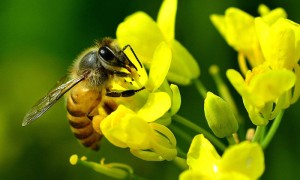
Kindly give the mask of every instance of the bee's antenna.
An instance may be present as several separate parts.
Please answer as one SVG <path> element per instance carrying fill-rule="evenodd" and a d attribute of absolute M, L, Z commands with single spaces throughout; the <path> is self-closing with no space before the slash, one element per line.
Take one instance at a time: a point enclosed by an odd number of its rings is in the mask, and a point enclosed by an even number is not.
<path fill-rule="evenodd" d="M 142 64 L 137 56 L 134 51 L 132 47 L 128 44 L 129 45 L 125 45 L 122 50 L 122 52 L 123 52 L 127 58 L 132 64 L 135 68 L 136 70 L 136 68 L 133 64 L 128 58 L 125 53 L 124 53 L 125 49 L 129 47 L 131 51 L 135 57 L 139 64 L 141 68 L 143 67 Z"/>

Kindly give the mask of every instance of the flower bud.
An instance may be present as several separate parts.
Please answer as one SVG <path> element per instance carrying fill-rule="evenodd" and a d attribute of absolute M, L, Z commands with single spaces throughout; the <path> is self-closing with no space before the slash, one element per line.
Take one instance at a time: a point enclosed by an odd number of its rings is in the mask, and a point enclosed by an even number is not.
<path fill-rule="evenodd" d="M 217 137 L 222 138 L 229 136 L 234 133 L 238 130 L 238 122 L 235 117 L 233 112 L 228 103 L 221 98 L 217 96 L 210 92 L 208 92 L 204 103 L 204 108 L 205 116 L 209 126 L 213 132 Z"/>

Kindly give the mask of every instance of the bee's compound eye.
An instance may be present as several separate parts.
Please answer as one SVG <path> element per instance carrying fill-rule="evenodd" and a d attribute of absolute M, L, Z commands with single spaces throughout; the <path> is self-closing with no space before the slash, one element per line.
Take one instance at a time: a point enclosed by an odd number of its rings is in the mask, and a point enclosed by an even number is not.
<path fill-rule="evenodd" d="M 99 49 L 99 54 L 104 60 L 109 61 L 114 59 L 115 57 L 115 56 L 111 50 L 110 51 L 109 47 L 105 46 L 101 47 Z"/>

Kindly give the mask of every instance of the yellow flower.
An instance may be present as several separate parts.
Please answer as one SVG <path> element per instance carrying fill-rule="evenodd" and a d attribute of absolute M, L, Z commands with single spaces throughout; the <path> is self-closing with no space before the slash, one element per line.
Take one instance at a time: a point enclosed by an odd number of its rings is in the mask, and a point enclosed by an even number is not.
<path fill-rule="evenodd" d="M 261 48 L 256 34 L 255 23 L 254 17 L 239 9 L 235 8 L 229 8 L 225 11 L 225 15 L 211 15 L 211 20 L 215 26 L 230 46 L 232 46 L 238 53 L 239 64 L 242 71 L 245 75 L 248 69 L 246 64 L 245 59 L 247 59 L 252 67 L 256 67 L 264 62 L 264 57 L 261 51 Z M 286 17 L 286 13 L 282 8 L 278 8 L 271 11 L 264 5 L 260 5 L 259 10 L 262 16 L 262 20 L 269 24 L 271 24 L 281 17 Z"/>
<path fill-rule="evenodd" d="M 297 24 L 285 18 L 287 15 L 281 7 L 271 11 L 264 5 L 260 5 L 258 9 L 262 17 L 255 18 L 244 12 L 236 8 L 231 8 L 227 9 L 224 16 L 216 15 L 211 15 L 211 20 L 226 40 L 228 44 L 232 46 L 238 53 L 240 68 L 245 79 L 237 72 L 233 70 L 227 71 L 227 76 L 232 84 L 242 97 L 245 106 L 252 121 L 255 125 L 266 125 L 268 121 L 275 118 L 281 110 L 287 108 L 291 104 L 297 101 L 300 95 L 300 79 L 295 77 L 300 77 L 300 68 L 298 64 L 300 56 L 300 26 Z M 246 57 L 253 69 L 249 71 L 245 61 Z"/>
<path fill-rule="evenodd" d="M 153 119 L 146 116 L 146 114 L 133 112 L 133 111 L 122 105 L 120 105 L 117 110 L 112 113 L 106 118 L 102 121 L 101 125 L 101 129 L 104 135 L 110 142 L 116 146 L 123 148 L 130 148 L 130 152 L 134 155 L 144 160 L 153 161 L 171 160 L 175 158 L 177 154 L 176 145 L 176 140 L 173 134 L 168 128 L 163 125 L 153 122 Z M 160 98 L 163 98 L 163 94 L 156 95 Z"/>
<path fill-rule="evenodd" d="M 255 19 L 255 27 L 262 53 L 265 59 L 263 63 L 255 67 L 250 71 L 245 74 L 245 79 L 237 72 L 233 70 L 228 70 L 227 75 L 228 78 L 232 84 L 242 97 L 250 118 L 255 125 L 266 125 L 268 121 L 274 119 L 282 109 L 288 108 L 290 104 L 296 102 L 299 97 L 300 91 L 299 92 L 300 85 L 299 78 L 300 74 L 298 62 L 300 57 L 300 26 L 297 24 L 285 18 L 281 18 L 271 23 L 266 22 L 263 18 L 259 17 Z"/>
<path fill-rule="evenodd" d="M 173 85 L 169 86 L 165 79 L 167 73 L 170 65 L 171 57 L 171 53 L 168 47 L 165 43 L 161 43 L 156 49 L 149 72 L 149 79 L 146 74 L 145 89 L 134 96 L 128 101 L 124 98 L 116 102 L 120 104 L 117 109 L 101 121 L 100 126 L 101 131 L 106 138 L 114 145 L 123 148 L 129 148 L 131 153 L 137 157 L 145 160 L 154 161 L 171 160 L 175 158 L 177 154 L 176 145 L 176 140 L 172 132 L 165 126 L 171 122 L 171 116 L 177 112 L 180 106 L 180 94 L 177 86 Z"/>
<path fill-rule="evenodd" d="M 273 69 L 288 69 L 294 72 L 297 78 L 298 77 L 293 88 L 293 92 L 289 93 L 293 95 L 287 100 L 289 104 L 296 102 L 299 97 L 300 93 L 299 89 L 300 87 L 300 79 L 299 81 L 300 74 L 299 70 L 300 68 L 298 63 L 300 58 L 300 25 L 290 20 L 283 18 L 281 18 L 275 22 L 271 25 L 266 22 L 260 18 L 256 18 L 255 21 L 256 30 L 260 44 L 261 44 L 263 54 L 265 58 L 265 65 L 270 67 Z"/>
<path fill-rule="evenodd" d="M 281 109 L 289 107 L 290 101 L 288 96 L 292 87 L 295 85 L 296 80 L 296 76 L 292 71 L 285 69 L 277 69 L 273 70 L 266 66 L 261 65 L 248 72 L 245 79 L 236 71 L 232 69 L 228 70 L 226 74 L 229 80 L 234 87 L 242 97 L 245 106 L 248 112 L 250 118 L 252 122 L 256 125 L 266 125 L 270 119 L 274 119 Z M 272 107 L 274 102 L 276 104 L 276 108 Z"/>
<path fill-rule="evenodd" d="M 192 79 L 198 78 L 200 71 L 198 65 L 196 61 L 192 56 L 175 38 L 175 19 L 177 7 L 177 0 L 165 0 L 162 4 L 157 18 L 157 22 L 154 21 L 150 16 L 143 12 L 137 12 L 129 16 L 118 26 L 116 34 L 118 42 L 122 46 L 129 44 L 134 48 L 137 55 L 143 63 L 148 68 L 150 67 L 157 47 L 163 42 L 166 43 L 172 52 L 172 59 L 169 71 L 167 75 L 168 80 L 180 84 L 185 85 L 190 83 Z"/>
<path fill-rule="evenodd" d="M 283 18 L 277 20 L 274 24 L 270 25 L 264 22 L 262 18 L 255 18 L 255 24 L 258 36 L 262 49 L 265 59 L 267 65 L 274 69 L 281 69 L 283 68 L 292 70 L 298 63 L 300 56 L 300 28 L 299 24 L 297 24 L 287 19 Z"/>
<path fill-rule="evenodd" d="M 180 180 L 217 179 L 239 179 L 258 179 L 262 174 L 264 170 L 264 157 L 262 149 L 257 143 L 253 143 L 246 141 L 228 148 L 221 158 L 211 143 L 202 135 L 197 135 L 193 140 L 188 152 L 187 163 L 190 169 L 185 171 L 180 175 Z"/>

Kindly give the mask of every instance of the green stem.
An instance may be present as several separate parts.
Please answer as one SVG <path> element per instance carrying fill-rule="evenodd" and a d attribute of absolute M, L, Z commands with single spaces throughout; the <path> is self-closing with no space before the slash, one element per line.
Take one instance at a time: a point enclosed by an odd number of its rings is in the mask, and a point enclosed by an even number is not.
<path fill-rule="evenodd" d="M 182 150 L 178 147 L 177 148 L 177 157 L 179 157 L 183 159 L 187 159 L 187 154 Z"/>
<path fill-rule="evenodd" d="M 202 82 L 198 79 L 194 79 L 196 80 L 193 80 L 193 82 L 201 96 L 205 99 L 207 91 L 205 87 Z"/>
<path fill-rule="evenodd" d="M 284 110 L 280 111 L 279 113 L 272 124 L 271 127 L 268 132 L 266 136 L 262 142 L 261 144 L 264 150 L 267 146 L 268 146 L 275 134 L 281 122 L 282 118 L 284 114 Z"/>
<path fill-rule="evenodd" d="M 178 135 L 179 136 L 185 141 L 189 144 L 191 143 L 192 139 L 193 138 L 184 131 L 179 128 L 173 124 L 169 125 L 171 126 L 168 126 L 171 131 L 176 135 L 174 136 Z M 177 156 L 181 158 L 185 159 L 187 158 L 187 154 L 178 146 L 180 145 L 177 145 Z"/>
<path fill-rule="evenodd" d="M 136 174 L 131 174 L 129 179 L 134 180 L 147 180 L 147 179 Z"/>
<path fill-rule="evenodd" d="M 237 143 L 235 141 L 233 135 L 232 135 L 227 137 L 227 141 L 228 141 L 230 145 L 233 145 Z"/>
<path fill-rule="evenodd" d="M 236 116 L 236 117 L 239 122 L 239 124 L 243 123 L 243 121 L 244 121 L 242 117 L 239 113 L 238 109 L 234 100 L 226 84 L 221 76 L 219 71 L 219 67 L 216 65 L 212 65 L 209 69 L 209 71 L 214 80 L 217 87 L 218 91 L 220 95 L 230 106 Z"/>
<path fill-rule="evenodd" d="M 174 131 L 174 134 L 180 136 L 184 140 L 189 143 L 192 141 L 192 137 L 189 135 L 184 131 L 176 126 L 172 124 L 169 126 L 168 126 L 173 133 Z"/>
<path fill-rule="evenodd" d="M 186 126 L 187 127 L 197 132 L 198 133 L 202 134 L 208 139 L 219 149 L 223 151 L 226 149 L 226 146 L 218 139 L 210 133 L 204 129 L 195 124 L 181 116 L 177 115 L 174 115 L 173 117 L 174 121 Z"/>
<path fill-rule="evenodd" d="M 260 140 L 264 130 L 264 126 L 257 126 L 255 132 L 254 136 L 252 140 L 252 142 L 259 142 L 259 140 Z"/>
<path fill-rule="evenodd" d="M 178 157 L 176 158 L 172 161 L 172 162 L 183 171 L 184 170 L 188 169 L 189 167 L 187 164 L 186 159 L 183 159 Z"/>

